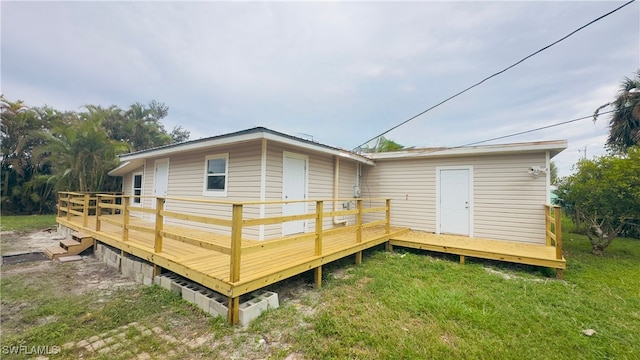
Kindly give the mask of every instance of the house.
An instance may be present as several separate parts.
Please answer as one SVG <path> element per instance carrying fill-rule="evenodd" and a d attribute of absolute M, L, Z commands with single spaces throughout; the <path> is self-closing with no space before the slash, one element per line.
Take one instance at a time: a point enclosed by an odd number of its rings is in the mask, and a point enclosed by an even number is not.
<path fill-rule="evenodd" d="M 359 172 L 362 166 L 375 166 L 375 162 L 367 157 L 338 148 L 291 136 L 261 127 L 127 154 L 120 157 L 121 165 L 108 174 L 123 177 L 123 193 L 142 196 L 131 198 L 131 205 L 150 208 L 155 206 L 151 199 L 143 196 L 165 196 L 227 201 L 267 201 L 352 198 L 359 185 Z M 314 227 L 313 220 L 302 220 L 251 228 L 247 228 L 243 234 L 247 239 L 266 240 L 308 231 Z M 256 217 L 303 214 L 315 209 L 307 202 L 294 202 L 283 204 L 262 204 L 245 210 L 246 215 Z M 204 212 L 223 217 L 231 215 L 227 207 L 208 204 L 198 207 L 191 203 L 177 204 L 173 202 L 167 210 L 198 214 Z M 324 229 L 342 226 L 353 220 L 347 217 L 325 219 Z M 228 234 L 230 230 L 226 227 L 212 225 L 201 227 Z M 337 209 L 342 207 L 344 203 L 336 201 L 333 205 Z M 167 220 L 178 225 L 180 220 Z"/>
<path fill-rule="evenodd" d="M 550 159 L 567 147 L 567 141 L 552 141 L 454 148 L 418 149 L 364 155 L 258 127 L 243 131 L 121 155 L 121 165 L 108 174 L 123 177 L 123 193 L 128 194 L 243 201 L 323 199 L 346 199 L 333 204 L 334 210 L 355 206 L 348 198 L 390 198 L 393 203 L 392 225 L 439 234 L 454 234 L 498 240 L 545 244 L 545 216 L 543 205 L 548 204 Z M 312 219 L 246 229 L 245 236 L 251 239 L 265 240 L 308 231 L 314 227 Z M 300 214 L 313 210 L 313 204 L 301 203 L 262 205 L 247 210 L 257 217 Z M 335 217 L 325 220 L 324 229 L 342 226 L 354 221 L 353 217 Z M 154 207 L 150 198 L 133 198 L 133 206 Z M 170 210 L 197 213 L 202 210 L 190 203 L 186 209 L 176 205 Z M 213 230 L 225 232 L 229 229 L 211 226 Z M 224 216 L 225 210 L 221 208 L 218 215 Z"/>
<path fill-rule="evenodd" d="M 568 146 L 566 140 L 453 148 L 427 149 L 415 149 L 386 153 L 371 154 L 371 158 L 376 162 L 376 167 L 367 167 L 361 180 L 364 188 L 374 196 L 391 198 L 394 205 L 392 224 L 438 234 L 455 234 L 474 237 L 537 244 L 546 244 L 545 232 L 539 230 L 545 228 L 545 214 L 541 209 L 548 202 L 550 191 L 550 160 Z"/>
<path fill-rule="evenodd" d="M 181 288 L 183 296 L 213 314 L 227 315 L 230 323 L 246 323 L 246 309 L 261 308 L 253 299 L 240 305 L 240 298 L 294 275 L 313 270 L 316 286 L 321 286 L 323 265 L 354 254 L 356 264 L 362 261 L 363 250 L 382 244 L 457 254 L 462 262 L 469 256 L 555 268 L 560 278 L 566 265 L 562 250 L 559 208 L 548 205 L 550 159 L 566 147 L 566 141 L 557 141 L 440 149 L 417 149 L 364 155 L 281 133 L 261 127 L 251 129 L 122 155 L 120 165 L 108 174 L 123 177 L 122 194 L 59 193 L 57 221 L 62 231 L 74 231 L 74 241 L 61 241 L 61 247 L 46 249 L 51 258 L 62 257 L 92 245 L 104 261 L 144 283 L 158 281 L 169 289 Z M 227 306 L 215 296 L 227 297 Z"/>

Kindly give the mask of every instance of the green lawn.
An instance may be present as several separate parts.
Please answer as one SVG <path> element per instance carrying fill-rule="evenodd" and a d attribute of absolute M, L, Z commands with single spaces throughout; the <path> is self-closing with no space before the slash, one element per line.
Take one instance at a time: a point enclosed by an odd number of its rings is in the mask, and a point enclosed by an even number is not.
<path fill-rule="evenodd" d="M 635 359 L 640 353 L 640 240 L 616 239 L 601 259 L 590 254 L 590 246 L 585 236 L 565 234 L 566 254 L 568 265 L 564 281 L 554 279 L 552 271 L 539 268 L 476 260 L 460 266 L 456 258 L 398 249 L 392 254 L 379 251 L 368 254 L 362 266 L 352 266 L 348 278 L 327 281 L 317 302 L 315 314 L 306 318 L 309 327 L 292 335 L 294 348 L 312 359 L 364 358 L 369 359 L 604 359 Z M 288 326 L 278 310 L 262 318 L 255 326 L 259 329 Z M 581 331 L 595 329 L 595 336 L 585 336 Z"/>
<path fill-rule="evenodd" d="M 305 274 L 290 280 L 295 286 L 273 288 L 281 296 L 281 308 L 266 313 L 246 329 L 230 327 L 220 320 L 213 320 L 175 295 L 157 287 L 142 287 L 116 291 L 108 298 L 93 292 L 77 295 L 59 286 L 79 272 L 76 263 L 62 264 L 27 272 L 4 266 L 1 283 L 3 331 L 1 346 L 24 344 L 62 344 L 95 335 L 132 322 L 159 327 L 179 338 L 190 338 L 203 333 L 215 334 L 212 340 L 192 349 L 176 344 L 154 343 L 152 338 L 143 338 L 135 345 L 155 356 L 205 358 L 285 358 L 292 353 L 307 359 L 637 359 L 640 352 L 640 240 L 616 239 L 601 258 L 591 255 L 589 242 L 583 235 L 564 233 L 565 255 L 568 262 L 564 280 L 556 280 L 554 270 L 467 258 L 466 265 L 460 265 L 457 257 L 397 248 L 390 254 L 381 247 L 367 251 L 362 265 L 354 266 L 352 257 L 325 266 L 323 288 L 317 290 L 300 284 L 301 278 L 312 283 L 313 274 Z M 94 354 L 68 350 L 53 358 L 101 357 Z M 581 333 L 588 329 L 596 330 L 592 337 Z"/>
<path fill-rule="evenodd" d="M 55 219 L 55 215 L 29 215 L 25 216 L 4 216 L 0 217 L 0 231 L 16 231 L 20 232 L 40 230 L 51 227 L 55 227 L 56 223 Z"/>

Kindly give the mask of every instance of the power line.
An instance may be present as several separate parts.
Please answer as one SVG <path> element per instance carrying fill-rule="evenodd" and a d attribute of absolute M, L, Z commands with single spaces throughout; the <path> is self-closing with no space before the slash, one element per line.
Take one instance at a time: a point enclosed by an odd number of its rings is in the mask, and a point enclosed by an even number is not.
<path fill-rule="evenodd" d="M 409 122 L 435 108 L 478 86 L 490 79 L 497 76 L 518 65 L 528 59 L 534 56 L 568 38 L 581 30 L 606 17 L 614 13 L 636 1 L 637 0 L 631 0 L 626 3 L 611 11 L 589 22 L 550 44 L 534 52 L 500 71 L 493 74 L 474 84 L 436 104 L 421 112 L 398 124 L 365 142 L 354 149 L 355 150 L 380 137 Z"/>
<path fill-rule="evenodd" d="M 586 116 L 565 121 L 544 126 L 519 132 L 501 136 L 479 141 L 474 142 L 463 145 L 456 146 L 437 149 L 430 151 L 426 151 L 422 153 L 430 153 L 437 152 L 454 149 L 462 148 L 476 145 L 488 142 L 516 136 L 559 126 L 587 119 L 592 119 L 594 115 Z M 625 108 L 621 108 L 622 109 L 612 110 L 600 113 L 600 115 L 609 114 Z M 634 106 L 624 107 L 629 108 Z"/>

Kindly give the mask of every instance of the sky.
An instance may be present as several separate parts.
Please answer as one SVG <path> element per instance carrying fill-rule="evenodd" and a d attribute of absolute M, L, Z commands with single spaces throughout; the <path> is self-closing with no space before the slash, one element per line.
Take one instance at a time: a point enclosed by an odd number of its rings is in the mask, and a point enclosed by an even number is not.
<path fill-rule="evenodd" d="M 591 21 L 625 3 L 617 1 L 369 2 L 153 2 L 1 2 L 0 86 L 3 95 L 11 101 L 22 100 L 29 106 L 50 106 L 59 110 L 82 110 L 84 105 L 121 106 L 156 100 L 169 106 L 169 115 L 163 122 L 168 130 L 181 125 L 196 139 L 260 126 L 349 150 L 559 39 Z M 640 66 L 640 7 L 637 1 L 515 67 L 384 135 L 405 146 L 431 147 L 464 145 L 591 115 L 601 105 L 613 100 L 624 77 L 631 77 Z M 569 175 L 579 158 L 603 155 L 609 117 L 605 114 L 597 122 L 587 119 L 486 144 L 567 139 L 569 148 L 554 158 L 561 176 Z"/>

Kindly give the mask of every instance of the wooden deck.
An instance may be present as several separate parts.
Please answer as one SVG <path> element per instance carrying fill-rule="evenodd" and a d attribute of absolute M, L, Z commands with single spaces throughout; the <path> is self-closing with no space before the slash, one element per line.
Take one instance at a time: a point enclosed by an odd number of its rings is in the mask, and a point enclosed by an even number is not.
<path fill-rule="evenodd" d="M 228 247 L 231 239 L 227 236 L 181 226 L 164 226 L 166 232 L 182 234 L 186 238 L 199 239 L 197 244 L 167 238 L 163 239 L 162 252 L 154 251 L 155 237 L 151 232 L 130 231 L 128 242 L 113 235 L 122 232 L 118 226 L 111 224 L 103 224 L 100 232 L 95 231 L 96 216 L 91 216 L 87 227 L 83 227 L 81 217 L 73 217 L 71 221 L 60 217 L 57 222 L 66 227 L 91 234 L 95 239 L 190 279 L 226 296 L 236 297 L 306 271 L 311 270 L 338 259 L 358 253 L 365 249 L 384 243 L 392 236 L 396 236 L 409 230 L 404 228 L 391 228 L 390 234 L 385 234 L 385 228 L 380 226 L 364 229 L 361 243 L 356 242 L 356 229 L 339 232 L 326 232 L 323 237 L 321 256 L 315 256 L 315 242 L 312 236 L 303 236 L 286 239 L 289 244 L 283 244 L 281 239 L 263 241 L 242 239 L 242 255 L 240 263 L 240 280 L 234 282 L 230 281 L 230 256 L 214 249 Z M 154 226 L 151 222 L 131 218 L 132 227 Z M 111 215 L 111 217 L 122 219 L 122 215 Z"/>
<path fill-rule="evenodd" d="M 410 229 L 390 227 L 390 201 L 386 199 L 366 199 L 367 207 L 362 199 L 357 199 L 355 209 L 324 212 L 324 202 L 331 203 L 335 200 L 304 200 L 315 204 L 315 211 L 306 214 L 257 218 L 246 218 L 242 208 L 266 204 L 282 206 L 283 201 L 265 202 L 226 202 L 197 199 L 173 198 L 154 198 L 155 208 L 131 207 L 130 196 L 93 194 L 62 193 L 59 199 L 57 222 L 65 227 L 88 234 L 96 240 L 154 264 L 157 275 L 164 268 L 229 297 L 229 322 L 238 323 L 239 296 L 309 270 L 314 270 L 316 285 L 321 286 L 322 265 L 355 254 L 356 263 L 362 261 L 362 250 L 387 242 L 391 238 Z M 244 237 L 243 231 L 245 227 L 269 225 L 301 220 L 316 220 L 313 231 L 264 241 L 250 240 Z M 208 206 L 227 206 L 232 216 L 206 216 L 165 210 L 169 201 L 173 204 L 184 202 Z M 323 230 L 324 221 L 335 216 L 353 216 L 353 225 Z M 170 225 L 169 218 L 196 225 L 212 225 L 229 229 L 227 235 L 186 225 Z M 364 214 L 369 214 L 370 221 L 363 220 Z M 154 220 L 142 220 L 142 215 Z"/>
<path fill-rule="evenodd" d="M 388 243 L 392 246 L 399 246 L 424 250 L 459 255 L 463 264 L 465 256 L 495 260 L 547 267 L 563 270 L 566 268 L 566 260 L 561 256 L 557 259 L 557 248 L 553 246 L 542 245 L 467 237 L 452 235 L 439 235 L 418 231 L 412 231 L 393 236 Z"/>
<path fill-rule="evenodd" d="M 346 199 L 303 200 L 314 204 L 312 213 L 286 216 L 247 218 L 243 213 L 243 207 L 270 205 L 282 206 L 283 201 L 259 202 L 233 202 L 163 197 L 153 197 L 155 208 L 131 207 L 131 195 L 61 193 L 59 197 L 57 222 L 63 226 L 89 235 L 96 240 L 154 264 L 156 276 L 165 269 L 194 281 L 229 298 L 229 322 L 237 323 L 240 296 L 309 270 L 314 270 L 316 286 L 321 286 L 322 265 L 355 254 L 356 263 L 362 262 L 362 250 L 384 243 L 390 246 L 400 246 L 460 255 L 462 261 L 468 256 L 557 268 L 559 278 L 566 266 L 562 253 L 562 246 L 559 208 L 552 216 L 551 207 L 547 206 L 547 245 L 534 245 L 512 242 L 425 233 L 391 226 L 391 203 L 389 199 L 355 199 L 355 209 L 325 211 L 325 204 Z M 248 227 L 265 226 L 300 220 L 314 220 L 314 231 L 263 241 L 252 240 L 245 237 L 243 230 Z M 181 203 L 198 203 L 198 213 L 183 213 L 165 210 L 167 203 Z M 323 230 L 325 220 L 337 216 L 351 216 L 351 225 Z M 203 206 L 228 206 L 230 215 L 215 217 L 201 214 Z M 169 218 L 188 224 L 224 227 L 229 235 L 188 225 L 173 225 Z"/>

